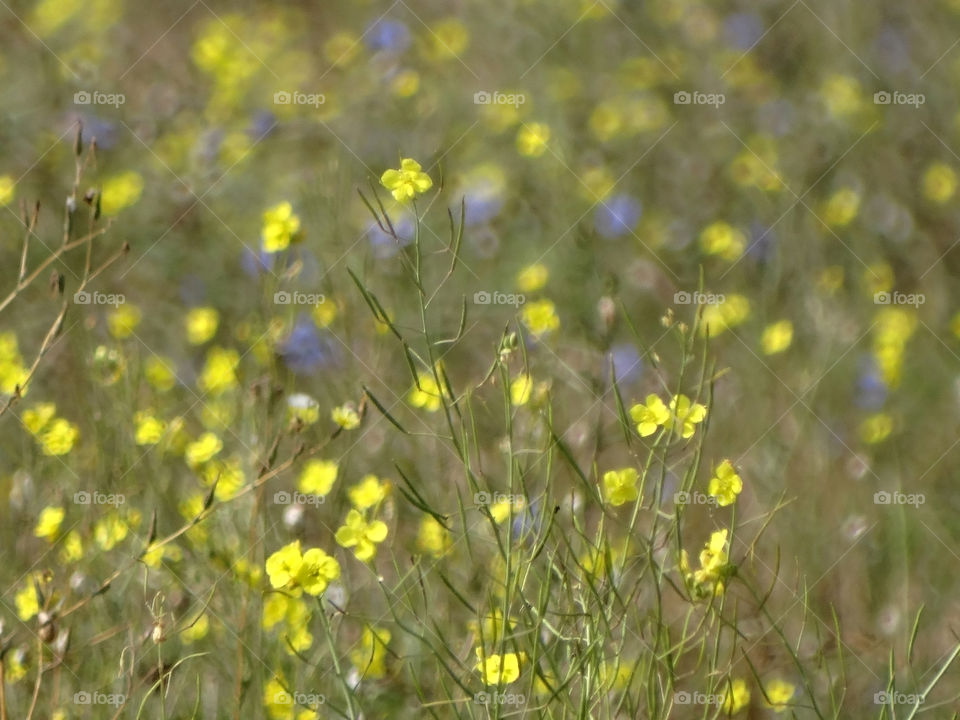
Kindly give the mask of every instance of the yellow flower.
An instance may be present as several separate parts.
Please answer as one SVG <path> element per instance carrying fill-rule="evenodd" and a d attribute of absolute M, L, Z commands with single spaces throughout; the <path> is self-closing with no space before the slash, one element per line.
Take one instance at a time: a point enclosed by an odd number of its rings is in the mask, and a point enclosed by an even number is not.
<path fill-rule="evenodd" d="M 666 424 L 671 418 L 670 411 L 657 394 L 651 394 L 647 396 L 645 404 L 636 404 L 630 408 L 630 415 L 633 421 L 637 423 L 637 431 L 641 437 L 647 437 L 656 432 L 657 428 Z"/>
<path fill-rule="evenodd" d="M 636 486 L 638 478 L 638 471 L 633 468 L 622 468 L 624 469 L 607 471 L 603 477 L 604 493 L 608 502 L 614 506 L 619 506 L 638 498 L 638 490 Z"/>
<path fill-rule="evenodd" d="M 425 409 L 429 412 L 435 412 L 440 409 L 442 402 L 442 398 L 445 394 L 445 390 L 439 387 L 433 375 L 425 373 L 418 373 L 418 386 L 414 385 L 408 394 L 408 401 L 412 406 Z"/>
<path fill-rule="evenodd" d="M 209 631 L 209 619 L 206 613 L 203 613 L 187 627 L 182 630 L 180 636 L 184 643 L 189 645 L 205 637 Z"/>
<path fill-rule="evenodd" d="M 354 429 L 360 425 L 360 417 L 353 405 L 349 403 L 334 408 L 331 412 L 331 416 L 334 422 L 345 430 L 350 430 Z"/>
<path fill-rule="evenodd" d="M 387 648 L 392 636 L 387 629 L 368 626 L 363 631 L 359 647 L 350 653 L 350 660 L 360 673 L 361 677 L 374 678 L 381 678 L 386 674 L 385 661 L 387 654 Z"/>
<path fill-rule="evenodd" d="M 79 533 L 75 530 L 67 533 L 61 546 L 60 557 L 63 562 L 68 563 L 72 563 L 80 560 L 83 556 L 83 543 Z"/>
<path fill-rule="evenodd" d="M 52 543 L 59 534 L 59 530 L 65 515 L 64 509 L 59 507 L 47 506 L 41 512 L 34 530 L 34 535 L 39 538 L 43 538 Z"/>
<path fill-rule="evenodd" d="M 174 363 L 169 359 L 158 356 L 151 356 L 145 363 L 144 374 L 149 384 L 159 391 L 165 392 L 173 388 L 176 382 L 176 377 L 174 373 Z"/>
<path fill-rule="evenodd" d="M 725 260 L 733 261 L 740 257 L 746 247 L 747 242 L 745 234 L 740 230 L 723 221 L 718 221 L 706 227 L 701 233 L 700 238 L 701 247 L 705 253 L 718 256 Z"/>
<path fill-rule="evenodd" d="M 780 353 L 787 349 L 791 345 L 793 337 L 793 324 L 788 320 L 783 320 L 770 324 L 765 328 L 761 337 L 761 347 L 764 354 L 769 355 Z"/>
<path fill-rule="evenodd" d="M 117 339 L 124 339 L 131 336 L 142 319 L 142 312 L 136 305 L 128 304 L 123 304 L 118 307 L 107 316 L 107 323 L 110 334 Z"/>
<path fill-rule="evenodd" d="M 42 436 L 41 445 L 43 454 L 49 456 L 59 456 L 69 453 L 72 449 L 78 436 L 78 428 L 68 421 L 62 418 L 56 418 Z"/>
<path fill-rule="evenodd" d="M 340 567 L 336 560 L 318 548 L 312 548 L 301 554 L 300 541 L 296 541 L 285 546 L 271 555 L 266 562 L 266 568 L 272 588 L 290 591 L 299 597 L 301 590 L 313 596 L 320 595 L 326 588 L 329 582 L 338 578 L 340 574 Z"/>
<path fill-rule="evenodd" d="M 207 432 L 202 435 L 195 441 L 187 445 L 185 452 L 185 458 L 188 465 L 192 467 L 196 467 L 210 460 L 222 450 L 223 444 L 219 437 L 215 433 Z"/>
<path fill-rule="evenodd" d="M 518 273 L 516 281 L 518 289 L 525 293 L 530 292 L 535 292 L 543 288 L 546 284 L 549 278 L 549 271 L 547 267 L 541 263 L 536 263 L 525 267 Z"/>
<path fill-rule="evenodd" d="M 240 359 L 236 350 L 214 347 L 208 352 L 205 365 L 198 384 L 201 390 L 211 395 L 216 396 L 236 386 L 238 382 L 236 372 Z"/>
<path fill-rule="evenodd" d="M 324 44 L 323 49 L 324 57 L 335 67 L 346 65 L 350 63 L 356 56 L 358 51 L 362 46 L 360 39 L 352 33 L 346 32 L 340 32 L 332 37 Z"/>
<path fill-rule="evenodd" d="M 429 61 L 440 61 L 457 57 L 466 49 L 469 43 L 469 32 L 465 25 L 457 18 L 451 17 L 440 21 L 432 26 L 425 53 Z"/>
<path fill-rule="evenodd" d="M 521 406 L 527 403 L 530 397 L 533 386 L 532 378 L 527 374 L 523 374 L 514 379 L 510 386 L 510 392 L 511 404 L 515 406 Z"/>
<path fill-rule="evenodd" d="M 139 559 L 147 566 L 153 568 L 159 567 L 165 559 L 173 561 L 178 561 L 182 559 L 182 552 L 178 547 L 169 545 L 159 546 L 150 546 Z"/>
<path fill-rule="evenodd" d="M 715 468 L 715 475 L 709 482 L 708 491 L 709 495 L 717 499 L 717 504 L 722 507 L 733 504 L 743 487 L 742 481 L 730 461 L 725 459 Z"/>
<path fill-rule="evenodd" d="M 318 460 L 307 461 L 300 476 L 298 485 L 300 492 L 310 495 L 324 496 L 329 493 L 338 475 L 338 462 L 331 460 Z"/>
<path fill-rule="evenodd" d="M 681 551 L 680 568 L 686 581 L 696 596 L 700 598 L 712 595 L 721 595 L 724 589 L 723 581 L 728 573 L 728 556 L 726 549 L 728 531 L 724 529 L 712 533 L 710 538 L 699 555 L 700 569 L 694 572 L 690 567 L 686 550 Z"/>
<path fill-rule="evenodd" d="M 681 437 L 685 439 L 691 437 L 695 431 L 695 426 L 704 420 L 707 414 L 707 408 L 699 403 L 692 403 L 687 396 L 681 394 L 673 397 L 668 405 L 672 415 L 663 425 L 669 430 L 673 429 L 675 424 L 679 424 Z"/>
<path fill-rule="evenodd" d="M 503 634 L 512 630 L 516 624 L 516 618 L 510 617 L 505 624 L 500 608 L 494 608 L 491 613 L 483 617 L 480 621 L 474 620 L 469 621 L 467 626 L 473 637 L 474 642 L 490 647 L 496 645 Z"/>
<path fill-rule="evenodd" d="M 518 152 L 522 155 L 529 157 L 539 157 L 546 151 L 551 135 L 550 127 L 546 124 L 542 123 L 529 123 L 531 124 L 522 126 L 517 135 L 516 141 Z"/>
<path fill-rule="evenodd" d="M 219 323 L 219 313 L 214 307 L 195 307 L 188 311 L 185 321 L 188 342 L 193 345 L 201 345 L 209 341 L 216 334 Z"/>
<path fill-rule="evenodd" d="M 859 434 L 862 441 L 867 444 L 877 444 L 887 439 L 894 429 L 894 425 L 893 418 L 887 413 L 880 412 L 869 416 L 861 422 L 859 429 Z"/>
<path fill-rule="evenodd" d="M 15 184 L 14 179 L 9 175 L 0 176 L 0 207 L 6 206 L 13 200 Z"/>
<path fill-rule="evenodd" d="M 821 87 L 821 93 L 825 101 L 829 113 L 837 118 L 844 118 L 857 113 L 861 109 L 863 101 L 861 87 L 858 81 L 851 76 L 836 74 L 832 74 L 826 78 Z"/>
<path fill-rule="evenodd" d="M 355 547 L 354 553 L 358 560 L 365 561 L 371 560 L 376 555 L 376 545 L 386 539 L 388 532 L 388 527 L 384 522 L 377 520 L 368 523 L 357 510 L 351 509 L 348 513 L 344 524 L 336 532 L 335 536 L 337 543 L 346 548 Z"/>
<path fill-rule="evenodd" d="M 26 410 L 25 410 L 22 416 L 22 421 L 25 427 L 31 435 L 36 436 L 43 430 L 54 417 L 56 412 L 56 407 L 54 403 L 40 403 Z"/>
<path fill-rule="evenodd" d="M 768 683 L 764 689 L 769 706 L 779 713 L 783 712 L 788 709 L 787 704 L 792 698 L 796 689 L 794 685 L 786 681 L 779 679 L 773 679 Z"/>
<path fill-rule="evenodd" d="M 94 537 L 98 545 L 104 550 L 110 550 L 127 537 L 129 530 L 129 525 L 119 514 L 114 511 L 104 518 L 97 522 L 94 528 Z"/>
<path fill-rule="evenodd" d="M 926 171 L 923 177 L 922 186 L 924 197 L 937 204 L 945 204 L 955 195 L 958 185 L 958 178 L 956 173 L 950 166 L 943 163 L 933 163 Z"/>
<path fill-rule="evenodd" d="M 521 313 L 522 320 L 534 336 L 539 337 L 555 330 L 561 325 L 553 302 L 546 299 L 525 304 Z"/>
<path fill-rule="evenodd" d="M 299 421 L 305 425 L 310 425 L 315 423 L 319 420 L 320 414 L 320 409 L 319 402 L 310 396 L 303 393 L 297 393 L 289 397 L 287 402 L 288 416 L 292 421 Z"/>
<path fill-rule="evenodd" d="M 516 516 L 525 506 L 525 501 L 523 496 L 516 496 L 511 503 L 510 498 L 491 503 L 489 510 L 491 515 L 497 524 L 501 524 L 513 515 Z"/>
<path fill-rule="evenodd" d="M 240 460 L 235 457 L 225 461 L 219 460 L 214 460 L 203 465 L 200 475 L 207 486 L 212 486 L 216 482 L 215 496 L 217 500 L 224 501 L 230 500 L 238 494 L 245 484 L 245 477 Z"/>
<path fill-rule="evenodd" d="M 502 655 L 489 654 L 484 661 L 482 648 L 476 647 L 477 660 L 476 669 L 481 672 L 483 682 L 488 685 L 506 685 L 514 682 L 520 677 L 520 658 L 517 653 L 506 653 Z"/>
<path fill-rule="evenodd" d="M 141 175 L 134 171 L 129 171 L 110 178 L 104 182 L 101 192 L 101 211 L 104 216 L 111 216 L 136 203 L 140 198 L 144 185 Z"/>
<path fill-rule="evenodd" d="M 348 495 L 352 505 L 359 510 L 364 510 L 377 505 L 384 500 L 389 493 L 390 489 L 390 483 L 386 481 L 381 482 L 375 475 L 369 474 L 364 477 L 361 482 L 349 489 Z"/>
<path fill-rule="evenodd" d="M 301 223 L 299 218 L 293 211 L 291 203 L 284 201 L 269 208 L 263 213 L 262 246 L 264 251 L 270 253 L 279 252 L 286 249 L 293 242 L 298 241 Z"/>
<path fill-rule="evenodd" d="M 725 296 L 723 303 L 711 304 L 702 306 L 702 320 L 699 330 L 702 335 L 708 333 L 712 337 L 716 337 L 724 331 L 742 323 L 750 315 L 750 304 L 747 298 L 739 294 L 732 294 Z"/>
<path fill-rule="evenodd" d="M 745 681 L 742 679 L 736 679 L 729 683 L 729 688 L 724 694 L 723 704 L 722 702 L 724 712 L 728 715 L 732 715 L 738 713 L 750 703 L 750 693 Z"/>
<path fill-rule="evenodd" d="M 411 158 L 403 158 L 400 169 L 390 169 L 384 172 L 381 178 L 381 183 L 386 189 L 390 190 L 395 200 L 399 202 L 404 202 L 414 199 L 417 195 L 425 192 L 431 188 L 433 184 L 430 176 L 423 172 L 420 164 Z"/>
<path fill-rule="evenodd" d="M 324 302 L 314 305 L 311 314 L 316 325 L 320 328 L 324 328 L 329 327 L 337 316 L 338 312 L 337 303 L 328 298 L 324 298 Z"/>
<path fill-rule="evenodd" d="M 822 219 L 829 227 L 841 228 L 847 226 L 858 214 L 861 200 L 860 193 L 850 188 L 842 188 L 829 197 L 822 210 Z"/>
<path fill-rule="evenodd" d="M 38 596 L 32 578 L 15 594 L 14 599 L 18 617 L 24 621 L 28 621 L 38 613 L 40 609 Z"/>
<path fill-rule="evenodd" d="M 155 445 L 162 439 L 167 427 L 165 422 L 158 419 L 148 412 L 137 412 L 134 418 L 135 428 L 135 441 L 137 445 Z"/>
<path fill-rule="evenodd" d="M 435 558 L 440 558 L 449 552 L 451 545 L 451 539 L 449 531 L 431 515 L 424 515 L 421 520 L 417 540 L 418 549 L 431 555 Z"/>

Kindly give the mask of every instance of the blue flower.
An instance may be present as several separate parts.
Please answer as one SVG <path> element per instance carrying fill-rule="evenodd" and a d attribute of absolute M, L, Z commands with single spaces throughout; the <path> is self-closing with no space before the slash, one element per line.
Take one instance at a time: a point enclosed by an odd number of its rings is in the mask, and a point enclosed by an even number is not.
<path fill-rule="evenodd" d="M 259 140 L 271 132 L 277 122 L 276 117 L 273 113 L 267 110 L 260 110 L 255 113 L 251 119 L 251 123 L 247 130 L 247 134 L 256 141 Z"/>
<path fill-rule="evenodd" d="M 281 345 L 279 349 L 285 363 L 294 373 L 302 375 L 310 374 L 323 365 L 331 364 L 335 359 L 335 347 L 329 338 L 323 337 L 310 317 L 305 314 L 299 314 L 291 333 Z"/>
<path fill-rule="evenodd" d="M 533 501 L 517 512 L 514 517 L 512 527 L 512 533 L 515 540 L 520 542 L 531 541 L 540 534 L 542 525 L 543 515 L 537 501 Z"/>
<path fill-rule="evenodd" d="M 887 386 L 872 356 L 867 355 L 860 359 L 860 368 L 856 383 L 854 402 L 857 407 L 869 411 L 875 411 L 881 409 L 887 398 Z"/>
<path fill-rule="evenodd" d="M 606 239 L 611 239 L 632 233 L 642 214 L 642 205 L 635 199 L 629 195 L 621 194 L 601 202 L 597 209 L 594 220 L 595 228 L 600 235 Z"/>
<path fill-rule="evenodd" d="M 275 255 L 261 250 L 255 251 L 248 247 L 245 248 L 241 257 L 241 266 L 245 273 L 252 278 L 256 278 L 262 273 L 271 272 L 273 268 L 275 259 Z"/>
<path fill-rule="evenodd" d="M 777 240 L 777 236 L 772 229 L 758 222 L 753 222 L 750 226 L 750 237 L 746 253 L 751 258 L 761 264 L 765 263 L 769 261 L 776 248 Z"/>
<path fill-rule="evenodd" d="M 644 370 L 644 364 L 638 351 L 633 345 L 627 344 L 620 344 L 615 346 L 611 350 L 611 355 L 614 368 L 614 373 L 618 384 L 630 383 L 640 378 Z"/>
<path fill-rule="evenodd" d="M 379 19 L 368 29 L 364 37 L 367 45 L 372 51 L 382 51 L 399 54 L 405 51 L 411 45 L 411 34 L 409 28 L 400 21 L 388 19 Z"/>
<path fill-rule="evenodd" d="M 746 51 L 753 47 L 761 38 L 766 31 L 762 19 L 754 13 L 734 13 L 727 17 L 724 23 L 724 32 L 727 42 L 739 50 Z"/>

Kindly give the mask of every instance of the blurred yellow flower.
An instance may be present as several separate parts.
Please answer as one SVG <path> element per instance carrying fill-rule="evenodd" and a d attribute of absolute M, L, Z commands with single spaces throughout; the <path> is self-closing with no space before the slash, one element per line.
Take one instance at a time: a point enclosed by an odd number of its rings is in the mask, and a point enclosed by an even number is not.
<path fill-rule="evenodd" d="M 521 317 L 523 322 L 534 336 L 538 337 L 549 333 L 560 327 L 560 320 L 556 313 L 555 305 L 551 300 L 543 299 L 525 304 L 521 312 Z"/>
<path fill-rule="evenodd" d="M 858 215 L 861 199 L 860 195 L 856 190 L 849 188 L 841 188 L 832 194 L 827 200 L 822 209 L 822 219 L 829 226 L 835 228 L 845 227 Z"/>
<path fill-rule="evenodd" d="M 820 90 L 828 111 L 833 117 L 841 119 L 846 118 L 859 112 L 863 106 L 863 93 L 859 82 L 854 77 L 838 74 L 831 74 L 824 80 Z"/>
<path fill-rule="evenodd" d="M 337 461 L 329 460 L 315 459 L 307 462 L 300 475 L 298 485 L 300 492 L 311 495 L 326 496 L 330 491 L 337 478 L 339 467 Z"/>
<path fill-rule="evenodd" d="M 619 506 L 637 499 L 639 495 L 637 487 L 638 473 L 635 468 L 630 467 L 608 471 L 603 475 L 604 493 L 608 502 L 614 506 Z"/>
<path fill-rule="evenodd" d="M 747 243 L 745 234 L 740 230 L 723 221 L 717 221 L 708 226 L 701 232 L 700 239 L 701 247 L 705 253 L 718 256 L 727 261 L 733 261 L 740 257 L 746 247 Z"/>
<path fill-rule="evenodd" d="M 203 465 L 200 474 L 203 481 L 207 486 L 212 486 L 215 481 L 217 483 L 215 493 L 216 499 L 222 502 L 230 500 L 238 494 L 245 484 L 246 480 L 240 459 L 234 457 L 227 460 L 214 460 Z"/>
<path fill-rule="evenodd" d="M 438 61 L 456 58 L 467 48 L 470 38 L 468 29 L 457 17 L 451 17 L 440 21 L 432 26 L 425 49 L 425 55 L 429 60 Z"/>
<path fill-rule="evenodd" d="M 31 435 L 37 436 L 48 424 L 54 417 L 56 413 L 56 405 L 53 403 L 39 403 L 24 411 L 22 417 L 22 421 L 25 427 Z"/>
<path fill-rule="evenodd" d="M 53 456 L 65 455 L 71 451 L 77 439 L 79 432 L 77 426 L 62 418 L 56 418 L 41 437 L 41 448 L 44 455 Z"/>
<path fill-rule="evenodd" d="M 196 307 L 189 310 L 185 319 L 185 326 L 189 343 L 193 345 L 201 345 L 211 340 L 217 331 L 219 323 L 219 313 L 214 307 Z"/>
<path fill-rule="evenodd" d="M 301 393 L 297 393 L 290 396 L 287 401 L 287 413 L 291 421 L 299 421 L 306 425 L 311 425 L 319 421 L 320 415 L 320 405 L 318 401 L 307 394 Z"/>
<path fill-rule="evenodd" d="M 138 445 L 155 445 L 162 439 L 166 431 L 167 426 L 165 422 L 157 418 L 148 412 L 139 412 L 134 416 L 135 432 L 135 443 Z"/>
<path fill-rule="evenodd" d="M 27 621 L 34 617 L 40 610 L 39 601 L 32 577 L 14 596 L 14 600 L 18 617 L 23 621 Z"/>
<path fill-rule="evenodd" d="M 331 417 L 337 425 L 346 430 L 350 430 L 354 429 L 360 425 L 360 416 L 352 404 L 348 403 L 343 405 L 335 407 L 331 412 Z"/>
<path fill-rule="evenodd" d="M 516 139 L 517 149 L 520 154 L 527 157 L 539 157 L 546 151 L 551 135 L 550 127 L 546 123 L 533 122 L 535 123 L 526 124 L 519 130 Z"/>
<path fill-rule="evenodd" d="M 142 311 L 135 305 L 127 303 L 119 306 L 107 316 L 107 323 L 110 334 L 117 339 L 124 339 L 131 336 L 140 322 L 142 317 Z"/>
<path fill-rule="evenodd" d="M 301 546 L 299 540 L 285 546 L 271 555 L 266 561 L 266 568 L 272 588 L 288 590 L 299 597 L 301 590 L 313 596 L 320 595 L 326 588 L 330 581 L 337 579 L 340 575 L 340 567 L 336 560 L 318 548 L 312 548 L 301 554 Z"/>
<path fill-rule="evenodd" d="M 141 175 L 133 170 L 109 178 L 103 183 L 100 202 L 101 206 L 101 211 L 104 216 L 111 216 L 134 204 L 140 199 L 144 185 Z"/>
<path fill-rule="evenodd" d="M 485 659 L 481 647 L 475 649 L 477 660 L 476 669 L 481 672 L 482 679 L 485 684 L 498 686 L 513 683 L 520 677 L 520 657 L 517 653 L 493 654 L 488 654 Z"/>
<path fill-rule="evenodd" d="M 515 406 L 521 406 L 527 403 L 529 400 L 533 386 L 532 378 L 527 374 L 522 374 L 512 381 L 510 388 L 510 392 L 511 404 Z"/>
<path fill-rule="evenodd" d="M 781 679 L 773 679 L 767 683 L 764 689 L 769 706 L 773 708 L 778 714 L 787 710 L 787 704 L 792 698 L 796 689 L 794 685 Z"/>
<path fill-rule="evenodd" d="M 105 517 L 98 521 L 94 527 L 94 537 L 97 544 L 104 550 L 110 550 L 127 537 L 130 528 L 127 522 L 115 511 L 113 511 Z"/>
<path fill-rule="evenodd" d="M 384 172 L 381 178 L 381 183 L 386 189 L 390 190 L 395 200 L 399 202 L 404 202 L 414 199 L 417 195 L 425 192 L 431 188 L 433 184 L 430 176 L 423 172 L 420 164 L 411 158 L 403 158 L 400 169 L 390 169 Z"/>
<path fill-rule="evenodd" d="M 203 613 L 198 617 L 188 626 L 181 631 L 180 636 L 184 643 L 189 645 L 205 637 L 209 631 L 209 619 L 207 614 Z"/>
<path fill-rule="evenodd" d="M 262 243 L 263 250 L 268 253 L 275 253 L 286 249 L 292 242 L 296 242 L 299 238 L 301 223 L 300 218 L 294 212 L 290 202 L 284 201 L 268 208 L 263 214 Z"/>
<path fill-rule="evenodd" d="M 324 302 L 316 304 L 313 308 L 311 312 L 315 324 L 320 328 L 325 328 L 329 326 L 337 316 L 338 312 L 337 304 L 329 298 L 325 298 Z"/>
<path fill-rule="evenodd" d="M 869 416 L 862 421 L 859 427 L 859 435 L 862 441 L 867 444 L 877 444 L 887 439 L 894 429 L 894 422 L 892 417 L 887 413 L 880 412 Z"/>
<path fill-rule="evenodd" d="M 418 373 L 418 386 L 414 385 L 408 394 L 408 401 L 412 406 L 425 409 L 429 412 L 435 412 L 441 408 L 442 404 L 442 398 L 445 394 L 443 390 L 438 385 L 433 375 L 425 373 Z"/>
<path fill-rule="evenodd" d="M 348 494 L 351 504 L 359 510 L 364 510 L 377 505 L 385 499 L 389 493 L 390 489 L 390 482 L 385 480 L 381 482 L 376 475 L 368 474 L 357 484 L 353 486 L 348 490 Z"/>
<path fill-rule="evenodd" d="M 728 716 L 736 714 L 749 705 L 750 699 L 750 693 L 747 687 L 745 680 L 739 678 L 732 681 L 724 695 L 722 704 L 723 710 Z"/>
<path fill-rule="evenodd" d="M 420 75 L 414 70 L 410 69 L 400 70 L 391 80 L 390 85 L 391 92 L 396 96 L 402 98 L 411 97 L 417 93 L 420 87 Z"/>
<path fill-rule="evenodd" d="M 62 507 L 47 506 L 41 511 L 34 529 L 34 536 L 52 542 L 58 537 L 59 530 L 65 516 L 65 511 Z"/>
<path fill-rule="evenodd" d="M 61 545 L 60 556 L 61 560 L 66 563 L 72 563 L 80 560 L 83 556 L 83 542 L 80 535 L 77 531 L 73 530 L 68 532 Z"/>
<path fill-rule="evenodd" d="M 421 551 L 429 554 L 436 558 L 444 556 L 450 549 L 452 543 L 449 531 L 431 515 L 424 515 L 421 520 L 417 540 L 417 548 Z"/>
<path fill-rule="evenodd" d="M 339 32 L 324 43 L 323 52 L 325 59 L 335 67 L 344 66 L 350 64 L 356 57 L 362 46 L 361 40 L 355 34 L 348 32 Z"/>
<path fill-rule="evenodd" d="M 240 359 L 239 355 L 236 350 L 213 347 L 208 351 L 205 365 L 202 371 L 198 384 L 201 390 L 213 396 L 217 396 L 236 386 L 238 382 L 236 372 Z"/>
<path fill-rule="evenodd" d="M 381 678 L 386 674 L 385 661 L 387 654 L 387 647 L 393 635 L 386 629 L 367 626 L 363 630 L 359 646 L 350 653 L 350 658 L 355 668 L 359 671 L 361 678 Z"/>
<path fill-rule="evenodd" d="M 549 278 L 549 272 L 547 267 L 541 263 L 537 263 L 524 267 L 518 274 L 516 280 L 517 287 L 523 293 L 534 292 L 543 288 L 546 284 Z"/>
<path fill-rule="evenodd" d="M 743 487 L 742 481 L 729 459 L 725 459 L 717 466 L 708 486 L 708 494 L 715 498 L 720 507 L 729 506 L 735 502 Z"/>
<path fill-rule="evenodd" d="M 6 206 L 13 200 L 15 184 L 14 179 L 9 175 L 2 175 L 0 178 L 0 207 Z"/>
<path fill-rule="evenodd" d="M 750 302 L 745 296 L 738 294 L 730 294 L 725 296 L 723 302 L 702 306 L 701 323 L 698 330 L 702 334 L 708 333 L 712 337 L 716 337 L 726 330 L 742 323 L 750 314 Z"/>
<path fill-rule="evenodd" d="M 355 548 L 354 553 L 357 559 L 364 562 L 372 559 L 376 553 L 376 545 L 386 539 L 388 532 L 388 526 L 381 520 L 367 521 L 359 511 L 352 509 L 348 513 L 343 525 L 336 531 L 335 538 L 338 544 L 346 548 Z"/>
<path fill-rule="evenodd" d="M 791 345 L 793 337 L 793 326 L 790 320 L 781 320 L 767 326 L 764 330 L 761 337 L 761 346 L 762 350 L 765 355 L 772 355 L 785 351 Z"/>
<path fill-rule="evenodd" d="M 176 382 L 176 377 L 174 371 L 175 365 L 170 359 L 159 356 L 153 355 L 145 361 L 144 368 L 144 375 L 148 383 L 159 391 L 165 392 L 173 388 Z"/>
<path fill-rule="evenodd" d="M 185 459 L 188 465 L 192 467 L 196 467 L 210 460 L 222 450 L 223 446 L 221 439 L 215 434 L 211 432 L 207 432 L 202 435 L 195 441 L 187 445 L 185 452 Z"/>
<path fill-rule="evenodd" d="M 924 196 L 929 200 L 938 204 L 946 204 L 956 193 L 958 182 L 957 173 L 947 164 L 938 162 L 930 165 L 924 174 L 922 181 L 922 188 Z"/>

